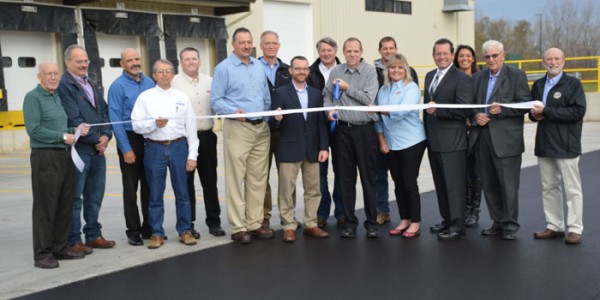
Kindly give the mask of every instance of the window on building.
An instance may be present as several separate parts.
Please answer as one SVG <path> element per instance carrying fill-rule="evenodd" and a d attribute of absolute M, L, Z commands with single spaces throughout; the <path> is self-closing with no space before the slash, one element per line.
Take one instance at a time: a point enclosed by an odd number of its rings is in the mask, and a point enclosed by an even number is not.
<path fill-rule="evenodd" d="M 1 59 L 1 63 L 3 68 L 8 68 L 12 67 L 12 61 L 11 57 L 6 57 L 2 56 Z"/>
<path fill-rule="evenodd" d="M 110 67 L 116 68 L 114 67 L 119 68 L 120 66 L 120 58 L 111 58 L 110 57 L 109 62 Z"/>
<path fill-rule="evenodd" d="M 369 11 L 387 12 L 403 14 L 412 14 L 412 4 L 410 1 L 388 0 L 366 0 L 366 10 Z"/>
<path fill-rule="evenodd" d="M 36 66 L 36 61 L 35 57 L 19 57 L 18 60 L 18 66 L 22 68 L 32 68 Z"/>

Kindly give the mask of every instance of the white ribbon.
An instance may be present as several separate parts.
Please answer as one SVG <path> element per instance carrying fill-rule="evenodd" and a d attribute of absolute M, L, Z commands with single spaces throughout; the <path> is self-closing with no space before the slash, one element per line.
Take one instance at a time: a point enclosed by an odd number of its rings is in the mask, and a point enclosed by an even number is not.
<path fill-rule="evenodd" d="M 448 108 L 452 109 L 481 108 L 490 107 L 492 104 L 451 104 L 430 103 L 426 104 L 394 105 L 370 106 L 342 106 L 299 109 L 274 110 L 258 112 L 254 112 L 239 114 L 214 115 L 204 116 L 197 116 L 196 119 L 236 118 L 255 118 L 298 113 L 304 113 L 337 110 L 360 111 L 364 112 L 397 111 L 402 111 L 421 110 L 431 108 Z M 542 103 L 538 100 L 515 103 L 498 103 L 503 107 L 518 109 L 532 109 L 536 103 Z M 82 172 L 85 165 L 73 147 L 71 149 L 71 155 L 77 169 Z M 129 123 L 133 122 L 153 120 L 155 119 L 144 119 L 142 120 L 136 120 L 113 122 L 90 124 L 90 127 Z M 75 135 L 75 143 L 81 134 L 81 129 L 77 128 Z M 187 119 L 184 117 L 172 117 L 171 119 Z"/>

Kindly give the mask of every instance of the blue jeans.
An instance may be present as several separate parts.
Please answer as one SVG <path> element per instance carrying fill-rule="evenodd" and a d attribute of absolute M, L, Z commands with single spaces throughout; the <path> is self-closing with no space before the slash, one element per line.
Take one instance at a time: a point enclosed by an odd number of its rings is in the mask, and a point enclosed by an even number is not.
<path fill-rule="evenodd" d="M 168 167 L 171 180 L 171 184 L 175 194 L 177 223 L 176 228 L 180 236 L 185 231 L 189 231 L 191 227 L 191 208 L 187 186 L 187 178 L 186 165 L 188 153 L 188 145 L 187 141 L 183 140 L 168 145 L 164 145 L 152 142 L 146 142 L 144 149 L 144 164 L 147 180 L 150 187 L 149 208 L 149 223 L 154 235 L 165 237 L 165 232 L 163 228 L 164 214 L 164 194 L 166 182 L 167 168 Z"/>
<path fill-rule="evenodd" d="M 328 165 L 329 159 L 327 161 L 320 163 L 320 179 L 321 201 L 318 208 L 317 215 L 319 219 L 327 219 L 330 213 L 331 207 L 332 197 L 335 206 L 334 215 L 336 219 L 344 218 L 343 204 L 341 198 L 339 194 L 341 190 L 340 185 L 340 181 L 339 176 L 334 176 L 334 183 L 333 198 L 329 192 L 328 183 Z M 333 160 L 332 163 L 333 166 Z M 335 173 L 335 167 L 334 170 Z"/>
<path fill-rule="evenodd" d="M 101 225 L 98 221 L 99 214 L 105 190 L 106 174 L 106 161 L 104 156 L 98 156 L 94 147 L 83 147 L 78 149 L 78 153 L 85 165 L 83 172 L 79 172 L 75 167 L 73 198 L 72 207 L 72 225 L 69 240 L 69 244 L 81 243 L 81 212 L 83 207 L 83 216 L 85 223 L 83 230 L 85 237 L 85 241 L 91 241 L 101 236 Z"/>
<path fill-rule="evenodd" d="M 390 213 L 389 202 L 388 179 L 388 166 L 387 159 L 381 151 L 377 151 L 376 166 L 376 193 L 377 213 Z M 399 199 L 395 199 L 398 201 Z"/>

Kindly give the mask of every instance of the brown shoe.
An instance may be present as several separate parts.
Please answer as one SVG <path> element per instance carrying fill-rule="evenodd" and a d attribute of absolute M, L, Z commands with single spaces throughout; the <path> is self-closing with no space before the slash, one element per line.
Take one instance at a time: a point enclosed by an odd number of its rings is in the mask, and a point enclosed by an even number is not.
<path fill-rule="evenodd" d="M 576 245 L 577 244 L 581 244 L 582 242 L 582 236 L 579 234 L 572 232 L 569 232 L 565 241 L 566 244 Z"/>
<path fill-rule="evenodd" d="M 251 239 L 250 235 L 245 232 L 241 231 L 243 232 L 238 232 L 231 235 L 231 239 L 236 243 L 241 244 L 249 244 L 251 243 Z"/>
<path fill-rule="evenodd" d="M 104 236 L 100 236 L 94 240 L 86 242 L 86 246 L 94 248 L 103 248 L 101 249 L 111 248 L 115 246 L 116 244 L 116 242 L 111 240 L 107 240 L 102 237 Z"/>
<path fill-rule="evenodd" d="M 261 228 L 269 229 L 270 227 L 270 223 L 269 219 L 263 219 L 263 221 L 261 223 Z"/>
<path fill-rule="evenodd" d="M 194 237 L 190 231 L 185 231 L 180 235 L 179 239 L 180 243 L 182 243 L 185 245 L 191 246 L 192 245 L 196 245 L 197 243 L 196 239 Z"/>
<path fill-rule="evenodd" d="M 39 260 L 35 260 L 34 265 L 36 267 L 44 269 L 49 269 L 58 268 L 59 266 L 59 264 L 57 260 L 52 256 L 48 256 L 44 258 Z"/>
<path fill-rule="evenodd" d="M 389 213 L 377 213 L 376 220 L 377 223 L 381 225 L 391 221 L 391 219 Z"/>
<path fill-rule="evenodd" d="M 564 236 L 564 232 L 560 231 L 554 231 L 550 229 L 547 228 L 543 230 L 544 231 L 534 233 L 534 238 L 537 239 L 550 239 Z"/>
<path fill-rule="evenodd" d="M 82 259 L 85 257 L 85 253 L 74 251 L 73 252 L 72 248 L 61 253 L 56 253 L 54 254 L 54 258 L 57 260 L 65 260 L 78 259 Z"/>
<path fill-rule="evenodd" d="M 295 230 L 289 229 L 285 230 L 284 229 L 283 238 L 284 242 L 294 242 L 296 238 L 295 234 Z"/>
<path fill-rule="evenodd" d="M 71 250 L 72 251 L 82 253 L 88 255 L 86 254 L 90 254 L 94 251 L 93 250 L 92 248 L 87 246 L 82 243 L 78 243 L 70 246 Z"/>
<path fill-rule="evenodd" d="M 159 248 L 164 244 L 164 240 L 163 237 L 156 235 L 152 235 L 148 243 L 148 249 L 155 249 Z"/>
<path fill-rule="evenodd" d="M 326 238 L 330 235 L 327 232 L 321 229 L 317 226 L 318 227 L 306 228 L 303 231 L 304 234 L 309 235 L 313 237 L 320 238 Z"/>
<path fill-rule="evenodd" d="M 266 239 L 273 238 L 274 234 L 273 230 L 269 228 L 264 228 L 262 227 L 252 231 L 250 231 L 247 233 L 256 238 Z"/>

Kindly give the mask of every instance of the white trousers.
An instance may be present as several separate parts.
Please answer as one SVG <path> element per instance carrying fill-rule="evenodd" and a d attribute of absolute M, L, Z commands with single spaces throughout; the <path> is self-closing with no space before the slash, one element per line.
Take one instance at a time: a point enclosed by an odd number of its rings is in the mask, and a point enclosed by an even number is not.
<path fill-rule="evenodd" d="M 562 180 L 566 196 L 567 216 L 566 232 L 573 232 L 578 234 L 582 234 L 583 228 L 583 198 L 579 168 L 579 157 L 573 158 L 556 158 L 538 157 L 538 161 L 540 168 L 543 191 L 543 205 L 548 229 L 561 232 L 565 230 L 563 202 L 563 195 L 561 185 Z"/>

